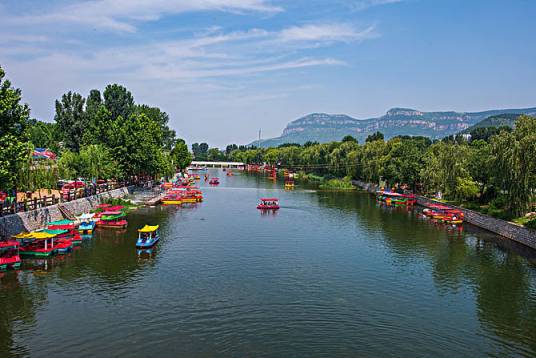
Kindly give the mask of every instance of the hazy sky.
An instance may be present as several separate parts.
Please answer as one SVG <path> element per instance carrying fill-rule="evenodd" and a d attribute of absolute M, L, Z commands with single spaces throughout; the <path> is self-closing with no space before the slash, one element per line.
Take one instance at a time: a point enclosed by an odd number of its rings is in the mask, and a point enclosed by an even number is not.
<path fill-rule="evenodd" d="M 36 118 L 47 121 L 53 118 L 54 100 L 70 89 L 86 96 L 92 88 L 102 89 L 109 83 L 121 83 L 132 91 L 137 102 L 157 106 L 169 113 L 172 127 L 189 142 L 206 141 L 213 147 L 230 143 L 247 143 L 256 138 L 260 127 L 264 138 L 278 135 L 288 122 L 311 112 L 343 113 L 359 118 L 381 115 L 391 107 L 408 107 L 424 110 L 451 110 L 468 111 L 498 108 L 536 106 L 536 25 L 536 0 L 232 0 L 47 0 L 0 0 L 0 63 L 15 86 L 20 87 Z"/>

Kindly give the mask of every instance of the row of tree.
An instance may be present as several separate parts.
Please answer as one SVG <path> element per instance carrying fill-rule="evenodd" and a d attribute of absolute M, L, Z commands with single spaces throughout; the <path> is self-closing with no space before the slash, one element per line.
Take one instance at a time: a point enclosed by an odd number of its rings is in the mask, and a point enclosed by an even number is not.
<path fill-rule="evenodd" d="M 46 181 L 57 179 L 73 179 L 81 176 L 90 179 L 125 178 L 135 176 L 170 176 L 178 169 L 183 169 L 189 164 L 192 158 L 184 141 L 176 137 L 176 133 L 168 127 L 169 116 L 158 108 L 136 103 L 131 93 L 125 87 L 115 84 L 107 86 L 102 93 L 98 89 L 91 90 L 87 98 L 75 92 L 68 92 L 56 101 L 54 123 L 49 123 L 31 119 L 28 105 L 21 103 L 21 91 L 11 86 L 10 81 L 4 80 L 5 72 L 0 67 L 0 191 L 13 190 L 29 190 L 44 180 L 42 171 L 48 172 Z M 59 154 L 57 163 L 43 163 L 32 160 L 33 147 L 49 148 Z"/>
<path fill-rule="evenodd" d="M 531 209 L 536 191 L 536 118 L 528 116 L 520 116 L 514 129 L 506 128 L 486 130 L 478 129 L 474 139 L 468 141 L 464 136 L 453 136 L 440 140 L 433 141 L 426 137 L 399 136 L 386 141 L 380 133 L 372 134 L 362 146 L 352 137 L 346 137 L 340 142 L 322 143 L 288 144 L 273 148 L 233 149 L 226 158 L 230 160 L 256 164 L 267 163 L 314 173 L 325 176 L 329 175 L 338 177 L 347 176 L 373 183 L 383 183 L 389 186 L 404 184 L 416 191 L 427 194 L 436 194 L 440 191 L 444 197 L 455 200 L 478 202 L 480 204 L 491 204 L 505 210 L 512 215 L 519 215 Z"/>

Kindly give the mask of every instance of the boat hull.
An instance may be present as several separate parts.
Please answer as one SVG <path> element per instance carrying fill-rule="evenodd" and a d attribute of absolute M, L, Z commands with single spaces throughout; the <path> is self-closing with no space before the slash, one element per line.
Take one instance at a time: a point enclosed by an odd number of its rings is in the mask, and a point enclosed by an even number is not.
<path fill-rule="evenodd" d="M 164 200 L 163 199 L 162 204 L 167 205 L 180 205 L 182 204 L 182 200 Z"/>
<path fill-rule="evenodd" d="M 280 206 L 276 205 L 259 205 L 258 204 L 257 209 L 262 210 L 276 210 L 280 209 Z"/>
<path fill-rule="evenodd" d="M 48 257 L 53 256 L 56 252 L 58 250 L 54 249 L 53 250 L 47 251 L 20 251 L 20 256 L 25 257 Z"/>
<path fill-rule="evenodd" d="M 138 249 L 146 249 L 151 248 L 157 244 L 159 240 L 159 237 L 157 237 L 153 240 L 147 240 L 146 242 L 142 243 L 138 241 L 137 240 L 136 247 Z"/>

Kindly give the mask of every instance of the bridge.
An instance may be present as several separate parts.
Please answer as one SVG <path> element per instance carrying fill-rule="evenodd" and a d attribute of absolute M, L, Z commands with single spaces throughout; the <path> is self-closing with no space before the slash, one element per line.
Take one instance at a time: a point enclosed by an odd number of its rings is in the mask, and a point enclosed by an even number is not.
<path fill-rule="evenodd" d="M 190 165 L 190 168 L 201 168 L 205 167 L 210 168 L 225 168 L 240 169 L 244 169 L 245 167 L 245 163 L 239 162 L 224 162 L 202 161 L 192 161 Z"/>

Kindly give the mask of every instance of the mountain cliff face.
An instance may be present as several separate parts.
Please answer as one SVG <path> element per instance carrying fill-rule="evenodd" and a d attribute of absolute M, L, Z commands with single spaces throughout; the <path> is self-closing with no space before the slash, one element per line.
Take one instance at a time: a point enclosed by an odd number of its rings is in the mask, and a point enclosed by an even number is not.
<path fill-rule="evenodd" d="M 346 135 L 351 135 L 355 137 L 362 143 L 367 136 L 377 131 L 382 132 L 387 139 L 399 135 L 419 135 L 434 138 L 441 138 L 445 136 L 458 133 L 489 117 L 506 114 L 521 114 L 536 115 L 536 108 L 494 110 L 470 113 L 463 112 L 426 112 L 405 108 L 392 108 L 382 117 L 366 119 L 358 119 L 345 115 L 335 115 L 320 113 L 313 113 L 295 120 L 288 124 L 280 137 L 264 140 L 260 144 L 256 141 L 250 144 L 264 147 L 275 146 L 286 143 L 298 143 L 302 144 L 308 141 L 328 142 L 340 140 Z"/>

